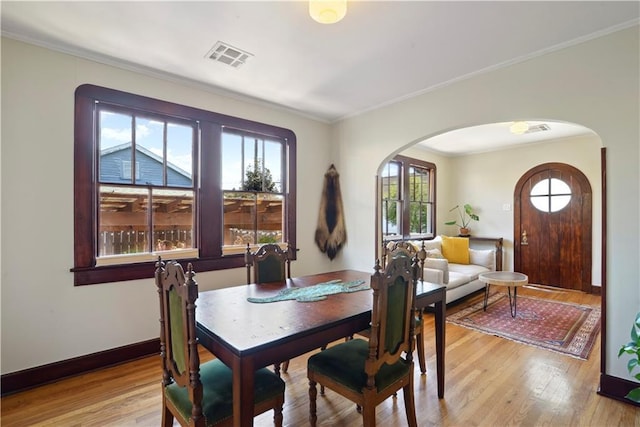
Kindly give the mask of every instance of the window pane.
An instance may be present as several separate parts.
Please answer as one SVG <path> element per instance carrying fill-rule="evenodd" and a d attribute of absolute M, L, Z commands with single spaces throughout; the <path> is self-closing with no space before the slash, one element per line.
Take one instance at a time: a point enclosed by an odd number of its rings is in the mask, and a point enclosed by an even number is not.
<path fill-rule="evenodd" d="M 99 166 L 100 174 L 99 181 L 105 183 L 132 183 L 132 154 L 131 150 L 132 132 L 132 116 L 123 114 L 115 113 L 104 110 L 99 110 L 99 117 L 98 131 L 99 139 L 99 149 L 100 153 Z"/>
<path fill-rule="evenodd" d="M 98 244 L 98 257 L 112 255 L 117 255 L 149 252 L 148 227 L 147 211 L 148 207 L 148 189 L 100 185 L 100 198 Z"/>
<path fill-rule="evenodd" d="M 252 192 L 230 192 L 224 191 L 224 217 L 223 226 L 224 246 L 254 244 L 255 242 L 255 226 L 256 194 Z"/>
<path fill-rule="evenodd" d="M 245 137 L 243 140 L 243 152 L 242 175 L 241 179 L 242 183 L 241 190 L 250 190 L 259 191 L 262 189 L 261 178 L 259 174 L 254 172 L 255 168 L 253 167 L 258 163 L 257 152 L 257 141 L 253 138 Z M 260 178 L 260 184 L 257 183 L 257 178 Z"/>
<path fill-rule="evenodd" d="M 222 190 L 242 190 L 242 181 L 244 174 L 242 138 L 238 135 L 227 133 L 222 133 L 222 161 L 221 165 L 222 173 Z"/>
<path fill-rule="evenodd" d="M 535 184 L 530 193 L 531 196 L 549 195 L 549 179 L 545 179 Z"/>
<path fill-rule="evenodd" d="M 389 162 L 384 166 L 382 173 L 382 195 L 383 199 L 392 200 L 397 200 L 399 197 L 399 193 L 400 165 L 395 162 Z"/>
<path fill-rule="evenodd" d="M 194 203 L 194 192 L 190 190 L 158 189 L 152 189 L 152 202 L 153 241 L 155 246 L 154 250 L 166 250 L 189 249 L 194 247 L 193 237 L 194 223 L 193 207 Z"/>
<path fill-rule="evenodd" d="M 167 130 L 167 185 L 172 186 L 189 187 L 193 187 L 193 127 L 168 123 Z"/>
<path fill-rule="evenodd" d="M 265 140 L 264 147 L 264 152 L 263 154 L 265 173 L 270 175 L 273 186 L 271 191 L 281 193 L 283 188 L 282 181 L 282 151 L 283 147 L 281 143 L 277 141 L 273 141 Z"/>
<path fill-rule="evenodd" d="M 261 193 L 257 195 L 257 243 L 261 244 L 268 243 L 279 243 L 283 242 L 283 197 L 278 194 Z"/>
<path fill-rule="evenodd" d="M 384 200 L 383 203 L 382 221 L 383 231 L 383 235 L 396 235 L 400 234 L 399 232 L 398 219 L 398 212 L 401 212 L 401 202 L 397 201 L 392 201 Z"/>
<path fill-rule="evenodd" d="M 535 197 L 531 197 L 530 199 L 535 208 L 543 212 L 549 212 L 549 197 L 547 196 L 539 196 Z"/>
<path fill-rule="evenodd" d="M 423 226 L 426 222 L 426 212 L 427 212 L 422 203 L 412 202 L 410 205 L 410 230 L 409 230 L 411 234 L 418 234 L 423 233 Z"/>
<path fill-rule="evenodd" d="M 571 190 L 569 186 L 563 181 L 555 178 L 550 179 L 551 191 L 551 195 L 567 194 L 571 194 Z"/>
<path fill-rule="evenodd" d="M 164 185 L 164 122 L 149 119 L 140 117 L 136 117 L 135 122 L 135 145 L 136 149 L 135 154 L 136 164 L 139 165 L 140 171 L 136 173 L 135 184 L 160 185 Z"/>
<path fill-rule="evenodd" d="M 555 212 L 559 211 L 568 205 L 571 199 L 571 195 L 563 195 L 559 196 L 551 196 L 551 201 L 550 210 L 551 212 Z"/>

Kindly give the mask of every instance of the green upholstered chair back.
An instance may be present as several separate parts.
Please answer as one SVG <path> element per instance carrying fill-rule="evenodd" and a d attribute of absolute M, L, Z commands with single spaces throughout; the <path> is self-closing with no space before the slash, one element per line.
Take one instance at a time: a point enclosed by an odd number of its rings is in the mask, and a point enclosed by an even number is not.
<path fill-rule="evenodd" d="M 370 355 L 364 368 L 368 375 L 373 377 L 384 363 L 391 364 L 397 362 L 404 352 L 408 361 L 412 362 L 412 353 L 414 345 L 414 304 L 418 274 L 418 265 L 416 257 L 399 256 L 390 258 L 384 270 L 378 264 L 371 280 L 371 287 L 373 291 L 373 303 L 371 337 L 369 341 Z"/>
<path fill-rule="evenodd" d="M 198 289 L 197 284 L 193 278 L 195 274 L 189 262 L 186 277 L 181 265 L 175 261 L 163 262 L 159 256 L 156 264 L 155 279 L 159 296 L 160 306 L 160 339 L 163 375 L 163 385 L 166 386 L 174 382 L 180 386 L 189 388 L 189 394 L 191 398 L 201 400 L 202 388 L 198 375 L 200 364 L 197 346 L 195 312 L 195 302 L 198 296 Z"/>
<path fill-rule="evenodd" d="M 245 256 L 245 262 L 247 269 L 247 283 L 256 283 L 281 282 L 290 277 L 290 261 L 288 253 L 288 249 L 284 251 L 278 244 L 267 244 L 260 246 L 253 254 L 248 244 Z M 252 278 L 250 272 L 253 267 L 254 273 Z"/>

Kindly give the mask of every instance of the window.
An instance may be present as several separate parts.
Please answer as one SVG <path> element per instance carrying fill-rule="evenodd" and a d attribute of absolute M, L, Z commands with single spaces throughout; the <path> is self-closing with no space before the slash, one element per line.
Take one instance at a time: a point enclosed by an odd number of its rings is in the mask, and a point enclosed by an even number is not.
<path fill-rule="evenodd" d="M 435 176 L 436 168 L 434 164 L 427 162 L 402 156 L 397 156 L 383 167 L 381 179 L 382 198 L 382 232 L 385 240 L 408 238 L 433 237 L 435 233 Z"/>
<path fill-rule="evenodd" d="M 222 171 L 223 179 L 225 247 L 228 251 L 245 250 L 246 244 L 283 243 L 285 234 L 283 216 L 284 197 L 282 168 L 284 151 L 281 142 L 263 136 L 240 133 L 225 129 L 222 135 L 222 154 L 223 162 Z"/>
<path fill-rule="evenodd" d="M 561 210 L 568 205 L 571 199 L 571 189 L 564 181 L 554 178 L 549 179 L 547 178 L 534 185 L 530 193 L 530 199 L 535 208 L 543 212 L 547 213 L 560 211 Z"/>
<path fill-rule="evenodd" d="M 151 277 L 155 260 L 159 254 L 164 258 L 181 258 L 193 263 L 196 271 L 243 267 L 246 244 L 256 245 L 265 242 L 287 243 L 295 249 L 295 135 L 290 130 L 90 85 L 82 85 L 76 91 L 75 143 L 75 230 L 74 281 L 78 285 L 128 280 Z"/>

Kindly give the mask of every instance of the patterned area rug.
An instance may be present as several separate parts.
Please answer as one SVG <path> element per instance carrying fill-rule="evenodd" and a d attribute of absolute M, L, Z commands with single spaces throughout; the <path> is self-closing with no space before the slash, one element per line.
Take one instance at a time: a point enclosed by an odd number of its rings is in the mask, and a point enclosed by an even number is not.
<path fill-rule="evenodd" d="M 481 301 L 447 317 L 447 322 L 478 331 L 585 360 L 587 359 L 600 330 L 600 308 L 560 302 L 531 297 L 517 296 L 517 310 L 516 319 L 511 316 L 508 296 L 504 293 L 495 293 L 490 295 L 487 310 L 483 312 L 483 302 Z"/>

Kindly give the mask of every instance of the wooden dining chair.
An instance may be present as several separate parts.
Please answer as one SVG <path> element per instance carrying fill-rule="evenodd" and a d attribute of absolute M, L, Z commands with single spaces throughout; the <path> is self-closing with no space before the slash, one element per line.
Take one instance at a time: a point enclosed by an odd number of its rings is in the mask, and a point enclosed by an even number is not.
<path fill-rule="evenodd" d="M 373 296 L 371 336 L 369 340 L 355 338 L 328 348 L 311 356 L 308 360 L 307 374 L 309 379 L 310 421 L 312 426 L 316 425 L 317 417 L 316 412 L 317 384 L 333 390 L 355 403 L 361 409 L 364 427 L 376 426 L 375 413 L 376 406 L 402 388 L 404 397 L 406 414 L 409 426 L 413 427 L 417 426 L 413 389 L 413 378 L 414 364 L 412 355 L 414 343 L 414 304 L 418 274 L 418 265 L 416 261 L 406 257 L 398 257 L 388 261 L 387 267 L 381 272 L 382 268 L 378 262 L 371 280 Z"/>
<path fill-rule="evenodd" d="M 258 284 L 263 283 L 284 281 L 288 278 L 291 278 L 289 248 L 284 250 L 277 244 L 262 244 L 254 253 L 248 243 L 245 254 L 245 263 L 247 270 L 247 284 L 254 283 Z M 250 273 L 253 268 L 253 279 Z"/>
<path fill-rule="evenodd" d="M 164 427 L 172 426 L 174 418 L 183 426 L 233 426 L 233 381 L 231 369 L 218 359 L 200 364 L 197 344 L 195 315 L 198 287 L 195 281 L 192 265 L 188 265 L 186 278 L 182 267 L 178 262 L 172 261 L 165 262 L 159 257 L 156 264 L 155 277 L 160 303 L 160 347 L 162 366 L 162 400 L 163 404 L 162 423 Z M 277 375 L 263 367 L 255 372 L 255 389 L 254 416 L 273 409 L 275 426 L 282 426 L 285 384 Z"/>
<path fill-rule="evenodd" d="M 406 241 L 393 241 L 384 246 L 382 252 L 382 267 L 384 268 L 389 260 L 401 256 L 410 258 L 417 257 L 419 272 L 419 279 L 423 281 L 424 265 L 427 254 L 423 244 L 421 248 L 417 249 L 413 244 Z M 422 374 L 426 374 L 426 362 L 424 344 L 424 332 L 423 309 L 416 309 L 415 314 L 415 340 L 417 351 L 420 370 Z M 368 338 L 370 332 L 370 328 L 357 334 Z"/>
<path fill-rule="evenodd" d="M 262 245 L 253 253 L 248 243 L 245 254 L 245 263 L 247 271 L 247 285 L 252 283 L 259 284 L 273 282 L 284 282 L 287 278 L 291 278 L 290 265 L 289 248 L 283 250 L 278 244 L 266 244 Z M 279 376 L 282 364 L 282 372 L 286 373 L 288 371 L 289 359 L 279 364 L 274 365 L 275 371 Z M 253 268 L 253 278 L 251 273 Z"/>

